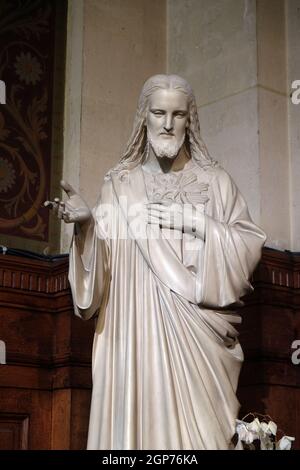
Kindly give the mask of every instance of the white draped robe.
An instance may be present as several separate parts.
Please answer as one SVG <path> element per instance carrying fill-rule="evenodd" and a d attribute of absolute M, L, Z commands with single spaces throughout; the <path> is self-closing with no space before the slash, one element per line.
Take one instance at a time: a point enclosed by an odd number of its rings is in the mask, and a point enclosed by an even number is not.
<path fill-rule="evenodd" d="M 104 182 L 99 202 L 94 210 L 94 220 L 84 233 L 75 233 L 71 249 L 69 277 L 74 301 L 75 313 L 84 319 L 98 315 L 94 339 L 92 364 L 93 386 L 88 439 L 88 449 L 228 449 L 235 430 L 235 421 L 239 408 L 236 391 L 243 355 L 234 325 L 241 320 L 232 306 L 239 303 L 241 297 L 252 289 L 249 279 L 260 257 L 265 235 L 251 220 L 244 200 L 228 174 L 220 167 L 204 170 L 198 167 L 198 180 L 208 183 L 208 202 L 202 207 L 205 214 L 205 242 L 187 234 L 178 239 L 169 240 L 164 230 L 158 240 L 150 236 L 154 226 L 145 224 L 146 238 L 123 237 L 134 220 L 130 213 L 130 206 L 148 201 L 141 165 L 124 174 L 116 174 Z M 122 206 L 125 200 L 128 206 L 127 214 Z"/>

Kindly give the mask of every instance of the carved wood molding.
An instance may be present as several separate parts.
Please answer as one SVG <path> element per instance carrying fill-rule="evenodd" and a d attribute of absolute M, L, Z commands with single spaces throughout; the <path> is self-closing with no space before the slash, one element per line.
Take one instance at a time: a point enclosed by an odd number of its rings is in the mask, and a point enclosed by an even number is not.
<path fill-rule="evenodd" d="M 296 253 L 278 251 L 268 248 L 263 248 L 262 258 L 252 278 L 252 283 L 255 289 L 253 294 L 247 295 L 245 299 L 247 304 L 265 304 L 290 308 L 296 310 L 300 309 L 300 254 Z"/>
<path fill-rule="evenodd" d="M 50 294 L 62 292 L 68 290 L 69 286 L 68 281 L 68 258 L 52 261 L 40 261 L 21 257 L 1 254 L 0 257 L 0 287 L 23 290 L 33 292 Z M 253 277 L 254 283 L 266 283 L 275 286 L 300 289 L 300 254 L 286 251 L 279 251 L 264 247 L 261 261 Z"/>
<path fill-rule="evenodd" d="M 261 261 L 254 275 L 254 281 L 259 282 L 264 282 L 271 285 L 296 289 L 300 289 L 300 254 L 287 251 L 279 251 L 264 247 Z"/>
<path fill-rule="evenodd" d="M 0 339 L 6 342 L 7 354 L 7 365 L 1 366 L 0 387 L 25 388 L 44 390 L 51 390 L 71 388 L 90 389 L 91 385 L 91 354 L 94 322 L 83 322 L 74 316 L 71 293 L 68 282 L 68 257 L 51 261 L 43 261 L 5 254 L 0 256 Z"/>
<path fill-rule="evenodd" d="M 51 262 L 28 259 L 27 258 L 8 255 L 0 255 L 0 287 L 10 289 L 26 291 L 34 293 L 38 293 L 53 294 L 62 292 L 68 290 L 69 286 L 68 281 L 68 259 L 65 258 Z"/>

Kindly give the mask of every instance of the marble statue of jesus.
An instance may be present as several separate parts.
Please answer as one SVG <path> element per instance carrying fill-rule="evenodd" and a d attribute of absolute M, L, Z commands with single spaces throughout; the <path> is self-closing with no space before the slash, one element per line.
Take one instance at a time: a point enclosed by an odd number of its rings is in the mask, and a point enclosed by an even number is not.
<path fill-rule="evenodd" d="M 185 449 L 230 449 L 239 407 L 236 392 L 243 357 L 235 326 L 241 320 L 237 310 L 241 297 L 252 289 L 249 279 L 260 258 L 265 235 L 251 220 L 244 199 L 231 178 L 219 164 L 211 158 L 201 138 L 195 98 L 190 85 L 177 75 L 157 75 L 147 80 L 141 92 L 132 135 L 120 162 L 106 175 L 96 207 L 91 211 L 82 199 L 67 182 L 61 183 L 69 198 L 66 204 L 58 199 L 47 203 L 65 223 L 76 223 L 71 247 L 69 277 L 76 314 L 84 319 L 97 318 L 94 340 L 92 365 L 93 387 L 87 449 L 159 449 L 166 450 Z"/>

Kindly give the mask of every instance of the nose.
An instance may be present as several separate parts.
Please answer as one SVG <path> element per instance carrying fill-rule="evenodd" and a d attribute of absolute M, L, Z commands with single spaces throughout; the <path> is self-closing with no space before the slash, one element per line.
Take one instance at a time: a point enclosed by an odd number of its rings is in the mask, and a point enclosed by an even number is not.
<path fill-rule="evenodd" d="M 164 125 L 164 129 L 168 132 L 170 132 L 173 128 L 173 119 L 172 115 L 166 115 L 165 123 Z"/>

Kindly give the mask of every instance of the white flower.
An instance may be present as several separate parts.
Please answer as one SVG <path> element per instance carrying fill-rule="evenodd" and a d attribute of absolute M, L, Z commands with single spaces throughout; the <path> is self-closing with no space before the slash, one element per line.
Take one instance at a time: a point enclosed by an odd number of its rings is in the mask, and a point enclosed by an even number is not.
<path fill-rule="evenodd" d="M 249 423 L 238 420 L 236 420 L 238 424 L 237 425 L 236 430 L 239 437 L 239 440 L 243 441 L 247 444 L 251 444 L 254 440 L 259 439 L 259 429 L 256 422 Z"/>
<path fill-rule="evenodd" d="M 245 441 L 246 442 L 248 435 L 248 431 L 245 424 L 241 421 L 240 420 L 236 420 L 238 424 L 237 423 L 236 430 L 236 431 L 238 435 L 239 440 Z"/>
<path fill-rule="evenodd" d="M 252 432 L 258 435 L 260 433 L 261 425 L 261 424 L 258 418 L 255 418 L 253 421 L 247 424 L 247 429 Z"/>
<path fill-rule="evenodd" d="M 276 436 L 277 430 L 277 425 L 272 421 L 267 422 L 269 423 L 262 422 L 260 423 L 261 429 L 265 434 L 269 435 L 273 434 L 272 435 Z"/>
<path fill-rule="evenodd" d="M 34 85 L 40 80 L 40 76 L 42 73 L 41 67 L 36 57 L 32 56 L 29 52 L 25 53 L 21 52 L 19 56 L 16 59 L 15 67 L 17 75 L 19 76 L 20 80 L 25 82 L 28 86 L 30 83 Z"/>
<path fill-rule="evenodd" d="M 291 444 L 295 439 L 295 437 L 287 436 L 283 436 L 276 444 L 276 450 L 290 450 L 291 448 Z"/>
<path fill-rule="evenodd" d="M 255 450 L 254 444 L 252 444 L 254 440 L 259 440 L 260 448 L 262 450 L 290 450 L 292 443 L 295 439 L 294 437 L 284 436 L 277 442 L 276 441 L 277 427 L 276 423 L 270 420 L 269 422 L 264 421 L 260 422 L 258 418 L 255 418 L 251 423 L 241 420 L 236 420 L 236 431 L 238 435 L 239 442 L 244 442 L 248 447 L 246 448 Z"/>
<path fill-rule="evenodd" d="M 5 159 L 4 158 L 0 158 L 0 192 L 7 192 L 15 183 L 15 171 L 12 164 Z"/>
<path fill-rule="evenodd" d="M 272 420 L 267 423 L 263 421 L 260 424 L 260 449 L 263 450 L 273 450 L 274 448 L 274 439 L 271 438 L 272 435 L 276 437 L 277 430 L 277 426 Z"/>

